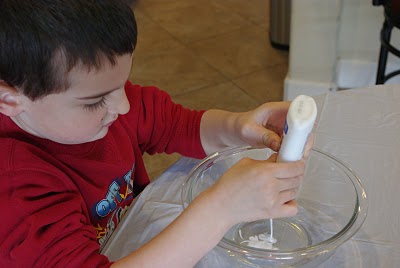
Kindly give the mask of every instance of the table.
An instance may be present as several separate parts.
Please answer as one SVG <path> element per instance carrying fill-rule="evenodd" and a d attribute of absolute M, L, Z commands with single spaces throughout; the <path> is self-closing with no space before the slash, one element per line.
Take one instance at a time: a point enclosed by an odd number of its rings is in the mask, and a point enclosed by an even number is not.
<path fill-rule="evenodd" d="M 383 85 L 366 88 L 339 91 L 314 97 L 317 103 L 319 113 L 315 130 L 315 142 L 314 146 L 336 157 L 351 167 L 360 178 L 366 190 L 369 204 L 368 215 L 364 224 L 354 237 L 338 248 L 334 254 L 319 267 L 368 267 L 372 268 L 383 267 L 400 267 L 400 109 L 400 85 Z M 200 161 L 188 158 L 181 158 L 146 188 L 131 207 L 102 252 L 112 260 L 116 260 L 125 256 L 139 247 L 156 235 L 177 217 L 182 212 L 181 197 L 181 187 L 187 174 Z M 233 267 L 232 264 L 224 263 L 218 256 L 218 249 L 213 249 L 195 266 L 199 268 L 206 267 Z"/>

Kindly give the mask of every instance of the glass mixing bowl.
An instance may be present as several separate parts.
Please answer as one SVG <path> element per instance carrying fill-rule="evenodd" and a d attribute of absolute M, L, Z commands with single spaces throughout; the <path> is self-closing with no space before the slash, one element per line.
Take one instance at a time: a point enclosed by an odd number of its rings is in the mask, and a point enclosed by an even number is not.
<path fill-rule="evenodd" d="M 271 231 L 270 219 L 251 222 L 245 222 L 235 225 L 227 232 L 218 245 L 218 251 L 223 253 L 230 263 L 233 261 L 241 266 L 258 267 L 313 267 L 323 262 L 333 254 L 336 248 L 352 237 L 362 225 L 366 217 L 367 211 L 367 202 L 365 190 L 356 174 L 342 162 L 332 156 L 317 149 L 313 149 L 308 160 L 303 184 L 297 198 L 299 206 L 299 212 L 295 217 L 273 219 L 273 236 L 277 241 L 271 249 L 251 247 L 247 241 L 262 234 L 267 238 Z M 211 186 L 229 168 L 241 158 L 246 157 L 261 160 L 266 159 L 271 155 L 272 151 L 268 149 L 257 149 L 249 147 L 241 147 L 239 148 L 232 148 L 218 152 L 206 158 L 193 168 L 185 180 L 182 191 L 182 204 L 185 208 L 203 191 Z"/>

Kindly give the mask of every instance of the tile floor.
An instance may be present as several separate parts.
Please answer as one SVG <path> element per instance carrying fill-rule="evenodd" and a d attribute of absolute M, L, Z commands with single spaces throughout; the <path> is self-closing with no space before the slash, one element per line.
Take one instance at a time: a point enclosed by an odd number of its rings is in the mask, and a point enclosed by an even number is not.
<path fill-rule="evenodd" d="M 264 102 L 282 100 L 283 92 L 283 82 L 288 66 L 288 52 L 272 48 L 269 41 L 269 0 L 136 0 L 132 5 L 138 23 L 138 43 L 134 56 L 134 63 L 130 78 L 133 83 L 144 85 L 155 85 L 169 93 L 174 101 L 193 109 L 205 109 L 214 108 L 235 111 L 246 111 L 254 108 Z M 177 154 L 167 155 L 162 154 L 153 156 L 145 155 L 145 162 L 150 176 L 154 179 L 179 158 Z"/>

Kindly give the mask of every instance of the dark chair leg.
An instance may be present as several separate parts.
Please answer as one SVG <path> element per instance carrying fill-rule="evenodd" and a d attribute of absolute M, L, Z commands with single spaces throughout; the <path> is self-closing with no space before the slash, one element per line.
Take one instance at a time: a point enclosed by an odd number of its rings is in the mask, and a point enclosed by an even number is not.
<path fill-rule="evenodd" d="M 391 33 L 392 29 L 392 25 L 389 25 L 385 19 L 381 32 L 381 45 L 377 71 L 376 82 L 377 86 L 379 84 L 384 84 L 385 82 L 385 74 L 388 55 L 388 50 L 385 46 L 384 43 L 389 43 L 390 41 Z"/>

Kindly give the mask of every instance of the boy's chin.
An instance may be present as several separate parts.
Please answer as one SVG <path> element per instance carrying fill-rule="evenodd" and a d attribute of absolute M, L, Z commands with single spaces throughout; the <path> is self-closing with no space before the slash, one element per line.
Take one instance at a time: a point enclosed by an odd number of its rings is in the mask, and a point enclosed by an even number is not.
<path fill-rule="evenodd" d="M 87 143 L 92 142 L 99 140 L 103 138 L 107 135 L 108 131 L 108 128 L 102 128 L 101 130 L 94 135 L 90 137 L 83 138 L 67 139 L 69 138 L 59 139 L 55 139 L 49 138 L 53 141 L 61 144 L 70 145 L 74 145 Z"/>

